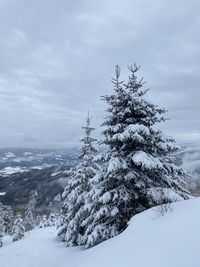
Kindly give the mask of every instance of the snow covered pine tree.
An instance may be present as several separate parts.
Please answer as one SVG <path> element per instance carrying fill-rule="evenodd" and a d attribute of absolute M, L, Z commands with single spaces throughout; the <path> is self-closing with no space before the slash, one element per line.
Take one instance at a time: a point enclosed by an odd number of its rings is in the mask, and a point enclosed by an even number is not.
<path fill-rule="evenodd" d="M 37 198 L 38 196 L 37 191 L 34 190 L 30 192 L 30 196 L 29 201 L 25 210 L 24 218 L 24 222 L 25 230 L 27 231 L 32 230 L 35 226 L 35 222 L 33 213 L 35 208 L 35 206 L 37 202 Z"/>
<path fill-rule="evenodd" d="M 94 128 L 90 127 L 91 118 L 88 113 L 86 126 L 82 127 L 85 133 L 85 137 L 81 141 L 83 145 L 80 152 L 80 157 L 83 161 L 75 167 L 71 169 L 71 171 L 68 183 L 63 194 L 64 202 L 61 213 L 62 213 L 62 225 L 59 230 L 58 235 L 62 236 L 63 241 L 69 246 L 81 245 L 81 237 L 85 230 L 81 225 L 81 223 L 89 213 L 91 206 L 87 205 L 85 196 L 90 189 L 90 180 L 95 174 L 98 167 L 96 163 L 93 160 L 93 153 L 97 152 L 94 144 L 97 140 L 90 136 Z"/>
<path fill-rule="evenodd" d="M 93 199 L 96 199 L 92 209 L 88 217 L 84 222 L 86 229 L 83 239 L 85 242 L 86 247 L 92 247 L 105 240 L 117 235 L 125 229 L 129 220 L 133 215 L 153 206 L 160 202 L 160 198 L 164 201 L 171 201 L 188 198 L 187 191 L 182 187 L 184 171 L 174 165 L 171 155 L 178 150 L 174 140 L 153 127 L 157 123 L 166 121 L 163 115 L 166 111 L 152 104 L 144 98 L 147 90 L 143 88 L 144 84 L 142 79 L 138 81 L 136 73 L 140 68 L 135 65 L 129 67 L 130 75 L 127 83 L 119 82 L 120 70 L 119 66 L 116 66 L 116 77 L 112 81 L 114 85 L 115 94 L 102 97 L 110 107 L 106 110 L 109 114 L 103 125 L 105 127 L 103 132 L 104 138 L 103 143 L 108 146 L 108 150 L 104 157 L 107 161 L 107 166 L 104 172 L 96 176 L 96 184 L 93 188 Z"/>
<path fill-rule="evenodd" d="M 3 205 L 4 221 L 5 234 L 12 234 L 14 219 L 14 214 L 12 208 L 9 206 Z"/>
<path fill-rule="evenodd" d="M 2 247 L 3 243 L 2 239 L 4 234 L 4 217 L 3 206 L 0 201 L 0 247 Z"/>
<path fill-rule="evenodd" d="M 17 215 L 15 221 L 14 220 L 13 233 L 13 241 L 15 241 L 19 240 L 24 236 L 25 228 L 23 224 L 23 221 L 20 215 Z"/>

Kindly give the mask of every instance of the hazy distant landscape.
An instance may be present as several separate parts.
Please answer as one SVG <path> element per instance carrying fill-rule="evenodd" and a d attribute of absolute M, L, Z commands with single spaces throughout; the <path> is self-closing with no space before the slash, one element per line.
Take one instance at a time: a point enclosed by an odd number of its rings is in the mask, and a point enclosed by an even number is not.
<path fill-rule="evenodd" d="M 45 149 L 24 149 L 11 148 L 7 149 L 0 149 L 0 197 L 3 202 L 8 205 L 14 205 L 21 204 L 25 205 L 28 200 L 29 192 L 35 188 L 39 193 L 38 207 L 43 206 L 48 206 L 57 194 L 62 194 L 62 192 L 66 183 L 65 179 L 67 179 L 66 172 L 72 166 L 79 162 L 78 154 L 79 148 L 57 150 Z M 199 196 L 200 194 L 200 144 L 192 144 L 182 145 L 182 149 L 175 157 L 175 161 L 178 166 L 181 166 L 187 170 L 188 174 L 187 180 L 188 184 L 188 188 L 194 195 Z M 42 189 L 46 187 L 46 192 Z"/>
<path fill-rule="evenodd" d="M 63 180 L 67 178 L 65 172 L 72 166 L 79 162 L 78 155 L 78 148 L 61 150 L 34 149 L 11 148 L 7 149 L 0 149 L 0 198 L 3 203 L 7 205 L 25 207 L 28 201 L 29 193 L 33 190 L 37 190 L 38 194 L 37 208 L 47 207 L 54 202 L 54 199 L 58 194 L 61 195 L 67 181 L 63 185 Z"/>
<path fill-rule="evenodd" d="M 20 171 L 24 171 L 33 168 L 42 168 L 54 165 L 71 165 L 72 163 L 77 161 L 78 155 L 78 148 L 66 149 L 37 149 L 17 148 L 5 148 L 0 150 L 0 174 L 4 175 L 9 174 Z"/>

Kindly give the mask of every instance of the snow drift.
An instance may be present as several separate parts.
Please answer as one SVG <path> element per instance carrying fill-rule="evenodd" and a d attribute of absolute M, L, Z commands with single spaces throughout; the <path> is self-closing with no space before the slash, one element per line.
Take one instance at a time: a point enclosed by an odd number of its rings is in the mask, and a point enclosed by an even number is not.
<path fill-rule="evenodd" d="M 23 240 L 10 244 L 7 239 L 4 246 L 0 250 L 0 267 L 42 267 L 46 266 L 51 267 L 123 267 L 186 267 L 190 266 L 195 267 L 200 266 L 199 248 L 200 246 L 200 199 L 196 198 L 191 200 L 183 201 L 173 204 L 172 210 L 167 212 L 164 216 L 161 216 L 158 207 L 146 211 L 133 217 L 129 224 L 129 226 L 123 233 L 116 237 L 104 242 L 93 248 L 86 250 L 79 248 L 66 248 L 63 243 L 59 242 L 55 236 L 56 233 L 54 228 L 50 228 L 35 230 L 27 234 Z"/>

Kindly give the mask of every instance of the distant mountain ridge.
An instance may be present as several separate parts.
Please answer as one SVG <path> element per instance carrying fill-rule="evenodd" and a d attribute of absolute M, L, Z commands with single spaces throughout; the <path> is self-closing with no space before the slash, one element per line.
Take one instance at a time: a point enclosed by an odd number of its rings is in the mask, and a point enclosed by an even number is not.
<path fill-rule="evenodd" d="M 55 197 L 62 194 L 64 186 L 66 185 L 67 179 L 67 172 L 70 167 L 68 166 L 52 166 L 47 168 L 39 169 L 34 169 L 21 173 L 15 173 L 8 176 L 4 176 L 0 177 L 0 190 L 1 194 L 0 199 L 4 204 L 13 206 L 18 207 L 24 208 L 28 201 L 29 197 L 30 191 L 36 190 L 38 194 L 37 208 L 49 207 L 55 204 L 56 205 Z"/>
<path fill-rule="evenodd" d="M 29 192 L 32 190 L 37 190 L 38 194 L 38 200 L 37 207 L 39 208 L 47 207 L 56 204 L 54 200 L 55 198 L 59 199 L 62 193 L 68 178 L 67 172 L 70 167 L 78 163 L 79 161 L 77 148 L 62 150 L 16 149 L 0 149 L 0 201 L 6 204 L 14 206 L 19 206 L 23 207 L 27 204 Z M 184 146 L 182 150 L 175 156 L 175 161 L 177 165 L 180 165 L 186 169 L 190 176 L 188 176 L 188 187 L 194 195 L 200 195 L 200 144 Z"/>
<path fill-rule="evenodd" d="M 10 149 L 0 149 L 0 200 L 5 204 L 16 207 L 24 207 L 27 203 L 29 194 L 31 190 L 37 190 L 38 194 L 37 208 L 48 207 L 54 205 L 54 199 L 63 192 L 64 185 L 66 184 L 67 178 L 67 172 L 69 168 L 79 162 L 78 153 L 78 149 L 75 148 L 62 150 L 24 149 L 8 148 Z"/>
<path fill-rule="evenodd" d="M 61 150 L 39 149 L 17 148 L 5 148 L 0 150 L 0 175 L 6 175 L 6 173 L 10 174 L 34 168 L 42 168 L 54 165 L 70 165 L 78 161 L 78 148 L 63 149 Z"/>

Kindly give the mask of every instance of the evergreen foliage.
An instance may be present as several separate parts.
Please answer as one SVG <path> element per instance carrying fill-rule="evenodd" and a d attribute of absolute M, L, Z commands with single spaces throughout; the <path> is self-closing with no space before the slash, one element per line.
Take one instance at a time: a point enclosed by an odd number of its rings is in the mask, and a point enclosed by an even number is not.
<path fill-rule="evenodd" d="M 41 216 L 41 215 L 38 214 L 35 219 L 35 224 L 38 228 L 42 219 Z"/>
<path fill-rule="evenodd" d="M 0 248 L 3 244 L 2 241 L 2 237 L 6 234 L 12 234 L 13 220 L 13 211 L 11 207 L 9 206 L 3 205 L 0 201 Z"/>
<path fill-rule="evenodd" d="M 41 221 L 40 219 L 39 228 L 43 228 L 48 226 L 48 222 L 47 217 L 46 215 L 43 215 Z"/>
<path fill-rule="evenodd" d="M 48 226 L 56 226 L 56 222 L 57 220 L 56 216 L 54 212 L 52 212 L 49 214 L 48 221 Z"/>
<path fill-rule="evenodd" d="M 17 215 L 17 216 L 14 222 L 13 231 L 13 241 L 15 241 L 19 240 L 24 236 L 25 228 L 23 224 L 23 220 L 20 215 Z"/>
<path fill-rule="evenodd" d="M 89 113 L 86 122 L 86 126 L 82 127 L 84 131 L 85 135 L 81 141 L 83 145 L 80 152 L 80 157 L 82 160 L 82 162 L 70 170 L 70 177 L 67 185 L 63 194 L 64 202 L 62 209 L 62 225 L 59 230 L 58 234 L 62 236 L 62 239 L 66 242 L 67 246 L 81 245 L 81 238 L 85 230 L 81 225 L 81 223 L 90 212 L 91 206 L 87 205 L 85 195 L 91 190 L 90 183 L 90 179 L 93 178 L 98 168 L 97 164 L 93 160 L 93 155 L 96 151 L 95 144 L 96 140 L 91 135 L 94 129 L 90 125 L 91 118 L 90 118 Z"/>
<path fill-rule="evenodd" d="M 3 244 L 2 239 L 4 235 L 4 217 L 3 206 L 1 202 L 0 203 L 0 246 L 1 248 Z"/>
<path fill-rule="evenodd" d="M 172 156 L 178 149 L 175 143 L 174 139 L 165 135 L 154 127 L 159 123 L 165 121 L 164 113 L 167 111 L 151 103 L 146 98 L 146 94 L 148 90 L 145 89 L 143 80 L 138 80 L 136 73 L 140 70 L 138 66 L 134 65 L 129 67 L 130 74 L 127 82 L 119 81 L 120 73 L 120 68 L 116 65 L 116 76 L 112 81 L 114 85 L 114 94 L 103 96 L 103 100 L 109 105 L 107 111 L 108 115 L 103 124 L 104 128 L 103 134 L 104 138 L 102 143 L 108 146 L 108 151 L 101 157 L 104 161 L 103 166 L 103 171 L 98 173 L 93 180 L 93 185 L 87 197 L 93 201 L 91 210 L 88 217 L 82 223 L 86 230 L 82 238 L 83 242 L 87 247 L 91 247 L 122 232 L 127 226 L 128 222 L 132 216 L 159 203 L 161 198 L 165 202 L 188 198 L 188 195 L 182 186 L 184 174 L 184 170 L 174 165 Z"/>
<path fill-rule="evenodd" d="M 9 206 L 3 205 L 4 218 L 4 222 L 5 234 L 12 234 L 13 225 L 14 221 L 14 214 L 12 208 Z"/>
<path fill-rule="evenodd" d="M 37 202 L 37 196 L 38 198 L 37 191 L 32 191 L 30 194 L 30 198 L 26 208 L 25 210 L 24 217 L 24 222 L 25 230 L 27 231 L 31 230 L 35 227 L 34 212 L 35 206 Z"/>

